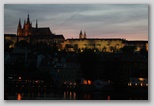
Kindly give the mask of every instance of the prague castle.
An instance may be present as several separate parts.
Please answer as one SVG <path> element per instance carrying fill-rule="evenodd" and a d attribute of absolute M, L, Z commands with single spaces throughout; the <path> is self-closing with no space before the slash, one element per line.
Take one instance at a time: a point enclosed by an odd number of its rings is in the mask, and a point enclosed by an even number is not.
<path fill-rule="evenodd" d="M 30 21 L 29 15 L 28 13 L 27 22 L 25 19 L 24 24 L 22 29 L 22 27 L 20 19 L 19 20 L 18 26 L 17 29 L 17 36 L 42 36 L 43 35 L 44 37 L 48 37 L 53 33 L 51 32 L 49 27 L 42 28 L 38 28 L 38 24 L 36 19 L 36 27 L 32 27 L 32 23 Z"/>
<path fill-rule="evenodd" d="M 49 27 L 38 27 L 38 23 L 36 19 L 36 23 L 34 28 L 31 23 L 29 15 L 28 13 L 27 20 L 25 20 L 23 26 L 22 26 L 20 18 L 17 28 L 17 35 L 7 34 L 5 34 L 5 38 L 4 36 L 5 41 L 10 40 L 12 40 L 14 44 L 22 40 L 26 40 L 28 42 L 34 44 L 32 43 L 41 42 L 45 42 L 49 44 L 54 42 L 58 44 L 59 50 L 63 50 L 65 49 L 67 51 L 78 51 L 82 52 L 85 49 L 94 49 L 95 51 L 106 52 L 118 52 L 120 48 L 121 48 L 126 45 L 129 46 L 135 46 L 138 48 L 135 50 L 139 51 L 142 48 L 146 48 L 147 51 L 148 49 L 148 41 L 129 41 L 125 39 L 119 38 L 88 38 L 88 37 L 85 31 L 83 33 L 82 30 L 79 32 L 79 38 L 73 39 L 70 38 L 65 40 L 64 36 L 63 35 L 59 35 L 53 34 Z M 11 46 L 14 47 L 14 46 L 15 45 Z"/>
<path fill-rule="evenodd" d="M 76 49 L 80 49 L 78 50 L 82 52 L 85 49 L 94 49 L 95 51 L 106 52 L 118 52 L 120 49 L 121 48 L 126 45 L 129 46 L 137 46 L 136 51 L 138 51 L 142 48 L 146 48 L 148 51 L 148 42 L 146 41 L 127 41 L 126 39 L 116 38 L 87 38 L 86 32 L 82 33 L 82 29 L 79 34 L 79 38 L 73 39 L 74 38 L 70 39 L 66 39 L 62 44 L 62 49 L 67 49 L 67 51 L 76 51 Z"/>
<path fill-rule="evenodd" d="M 46 43 L 55 42 L 60 43 L 64 41 L 64 36 L 62 35 L 56 35 L 52 33 L 49 27 L 38 27 L 38 23 L 36 19 L 36 23 L 35 27 L 33 27 L 31 21 L 30 23 L 30 18 L 28 13 L 27 21 L 26 19 L 24 22 L 23 27 L 22 27 L 20 18 L 19 21 L 17 28 L 17 41 L 23 40 L 27 40 L 25 41 L 32 43 L 39 42 L 43 41 L 41 42 L 48 42 Z"/>

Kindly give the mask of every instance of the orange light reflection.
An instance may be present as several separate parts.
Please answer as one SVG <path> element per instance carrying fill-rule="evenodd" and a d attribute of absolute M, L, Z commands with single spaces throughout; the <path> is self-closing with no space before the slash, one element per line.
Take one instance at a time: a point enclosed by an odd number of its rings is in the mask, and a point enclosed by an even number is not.
<path fill-rule="evenodd" d="M 21 100 L 22 97 L 20 93 L 18 93 L 17 96 L 17 100 Z"/>

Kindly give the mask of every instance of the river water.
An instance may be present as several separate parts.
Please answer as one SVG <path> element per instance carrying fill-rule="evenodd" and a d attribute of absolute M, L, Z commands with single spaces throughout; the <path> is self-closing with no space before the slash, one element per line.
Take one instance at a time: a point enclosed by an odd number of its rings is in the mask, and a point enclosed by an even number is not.
<path fill-rule="evenodd" d="M 58 92 L 48 92 L 40 93 L 42 92 L 33 93 L 35 92 L 26 93 L 18 92 L 10 94 L 7 97 L 8 100 L 148 100 L 148 95 L 146 94 L 139 94 L 141 93 L 131 94 L 119 92 L 109 93 L 97 91 L 89 92 L 82 92 L 66 91 L 60 91 Z"/>

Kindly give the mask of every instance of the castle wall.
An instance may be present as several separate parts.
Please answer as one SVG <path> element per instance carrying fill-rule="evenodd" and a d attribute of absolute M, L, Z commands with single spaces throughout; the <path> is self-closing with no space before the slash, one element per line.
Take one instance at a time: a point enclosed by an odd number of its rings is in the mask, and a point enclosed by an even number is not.
<path fill-rule="evenodd" d="M 84 48 L 92 49 L 96 48 L 100 51 L 105 50 L 107 52 L 113 52 L 112 48 L 113 49 L 114 49 L 118 50 L 124 46 L 123 41 L 123 39 L 67 39 L 67 41 L 66 39 L 62 45 L 63 50 L 67 44 L 73 46 L 77 45 L 78 49 L 80 48 L 81 49 L 86 49 Z"/>

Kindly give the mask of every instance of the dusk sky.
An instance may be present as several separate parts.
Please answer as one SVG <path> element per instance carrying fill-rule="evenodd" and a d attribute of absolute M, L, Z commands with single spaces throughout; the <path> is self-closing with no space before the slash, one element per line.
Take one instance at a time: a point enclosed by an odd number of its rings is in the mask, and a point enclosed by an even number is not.
<path fill-rule="evenodd" d="M 113 4 L 115 5 L 107 4 L 53 4 L 20 4 L 5 4 L 4 7 L 4 33 L 11 34 L 16 34 L 17 30 L 17 26 L 19 21 L 19 17 L 21 19 L 21 23 L 23 26 L 24 20 L 27 19 L 28 12 L 30 16 L 30 21 L 32 22 L 32 26 L 35 27 L 36 21 L 37 18 L 38 22 L 38 27 L 50 27 L 51 32 L 57 34 L 63 34 L 66 39 L 69 38 L 78 38 L 80 30 L 85 31 L 86 31 L 87 37 L 88 38 L 124 38 L 128 40 L 148 40 L 148 9 L 149 5 L 143 4 Z"/>

